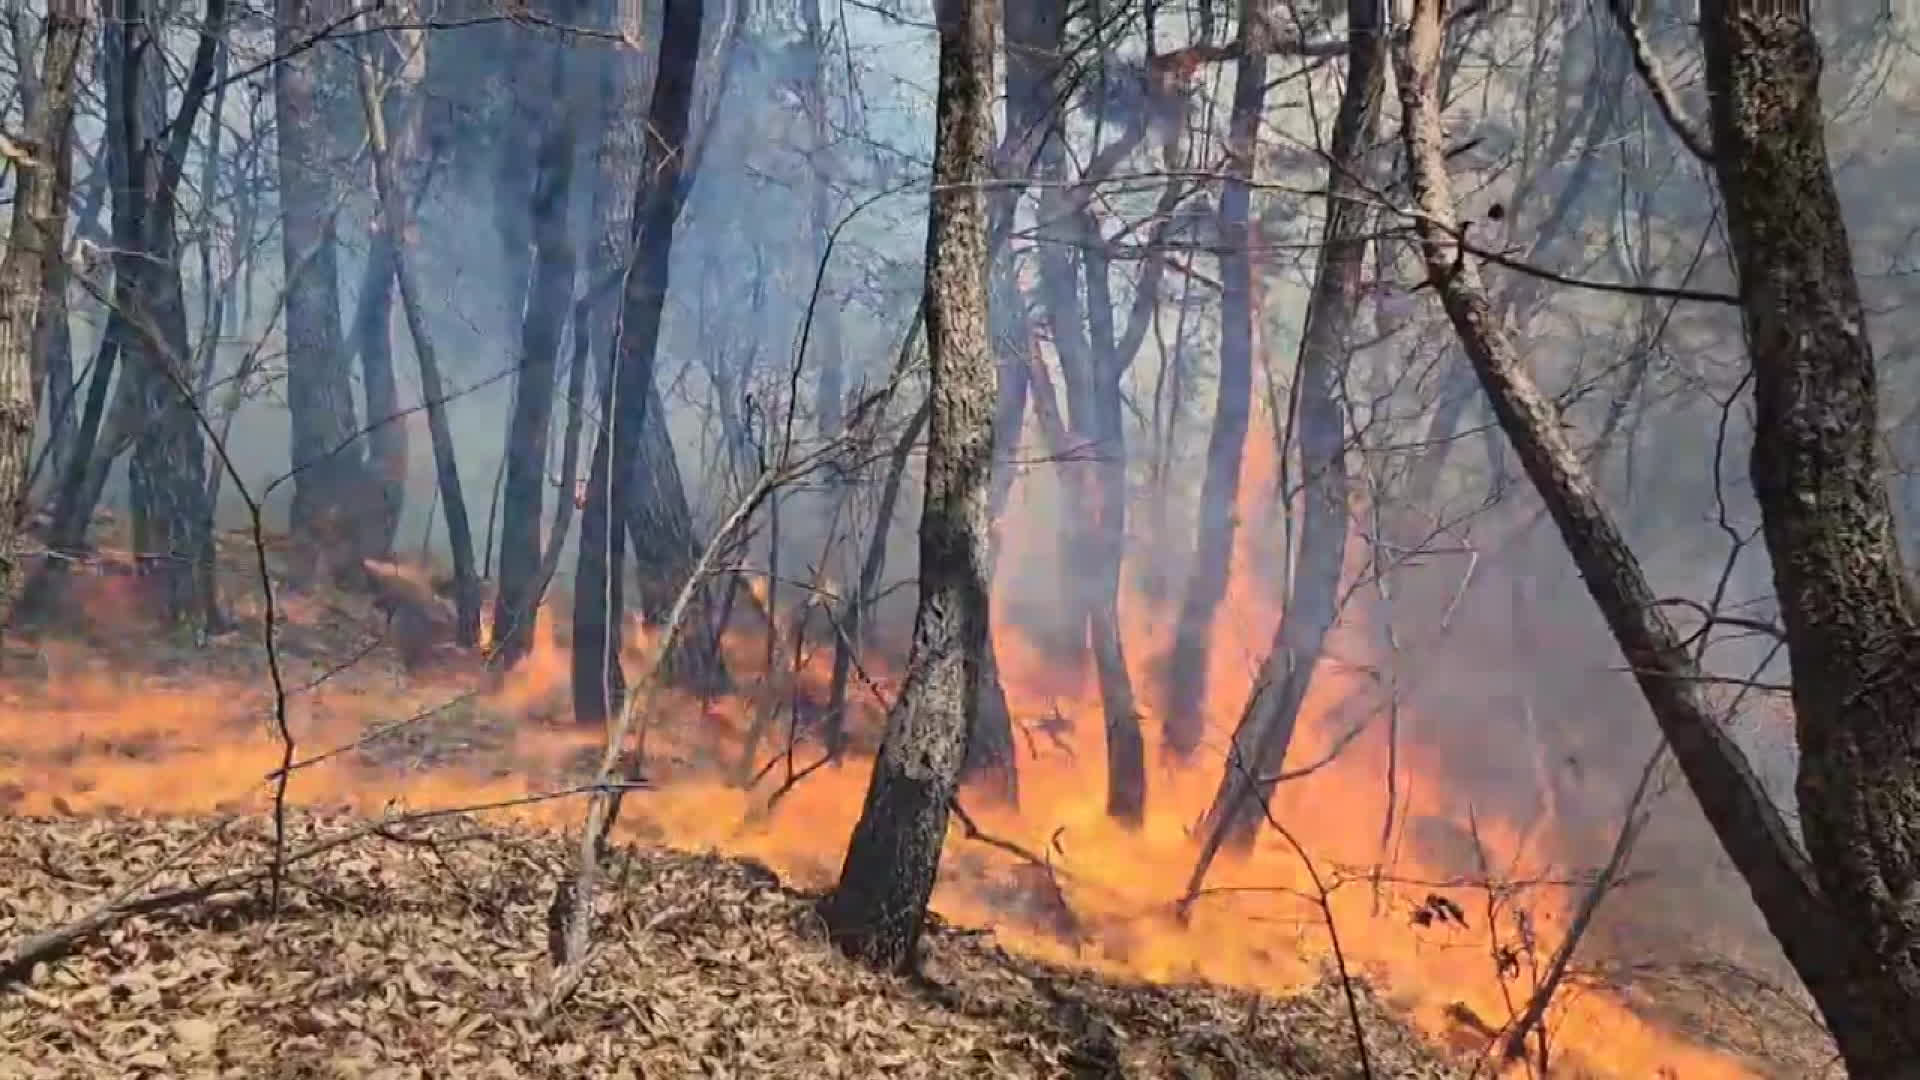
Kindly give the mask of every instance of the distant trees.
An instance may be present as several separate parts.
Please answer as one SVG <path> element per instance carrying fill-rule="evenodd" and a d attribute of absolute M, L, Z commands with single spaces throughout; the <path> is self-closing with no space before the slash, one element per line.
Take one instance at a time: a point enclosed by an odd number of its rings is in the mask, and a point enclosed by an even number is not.
<path fill-rule="evenodd" d="M 988 235 L 985 191 L 991 146 L 995 4 L 992 0 L 939 0 L 936 6 L 940 42 L 933 187 L 928 221 L 925 296 L 930 362 L 931 403 L 920 541 L 920 592 L 905 682 L 891 710 L 861 815 L 850 840 L 838 883 L 821 907 L 832 938 L 845 950 L 884 970 L 913 967 L 971 727 L 980 705 L 979 667 L 988 635 L 988 499 L 992 470 L 997 376 L 988 324 Z"/>

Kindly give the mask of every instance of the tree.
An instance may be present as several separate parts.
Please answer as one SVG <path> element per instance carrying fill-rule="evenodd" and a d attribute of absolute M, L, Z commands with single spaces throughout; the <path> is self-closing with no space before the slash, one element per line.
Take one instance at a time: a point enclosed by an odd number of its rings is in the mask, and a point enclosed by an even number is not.
<path fill-rule="evenodd" d="M 22 141 L 6 148 L 18 178 L 13 196 L 13 214 L 4 261 L 0 263 L 0 629 L 8 624 L 20 579 L 14 557 L 16 527 L 27 492 L 40 374 L 36 369 L 36 344 L 41 321 L 65 317 L 65 305 L 52 300 L 52 290 L 65 287 L 65 276 L 52 268 L 61 264 L 68 204 L 75 83 L 90 25 L 89 0 L 52 0 L 49 6 L 37 93 L 28 108 Z"/>
<path fill-rule="evenodd" d="M 936 8 L 940 46 L 933 183 L 926 249 L 925 293 L 930 361 L 931 403 L 920 541 L 919 597 L 906 679 L 889 717 L 860 818 L 854 828 L 838 883 L 821 906 L 831 937 L 845 952 L 886 971 L 913 968 L 972 721 L 979 708 L 981 659 L 989 631 L 987 508 L 993 461 L 997 372 L 989 332 L 986 194 L 992 123 L 994 10 L 992 0 L 940 0 Z"/>
<path fill-rule="evenodd" d="M 287 56 L 273 68 L 282 258 L 286 282 L 287 398 L 290 420 L 290 465 L 293 472 L 293 494 L 289 524 L 302 573 L 328 579 L 356 577 L 362 556 L 382 553 L 360 539 L 360 533 L 380 517 L 369 513 L 364 452 L 358 434 L 350 376 L 351 355 L 345 347 L 341 323 L 333 200 L 335 171 L 342 165 L 335 135 L 339 87 L 352 87 L 327 49 L 295 50 L 294 45 L 339 19 L 336 0 L 280 0 L 276 13 L 276 47 Z"/>
<path fill-rule="evenodd" d="M 646 426 L 658 427 L 661 439 L 666 435 L 658 391 L 654 383 L 654 361 L 670 276 L 673 233 L 691 176 L 685 172 L 688 128 L 700 52 L 704 0 L 669 0 L 664 10 L 657 71 L 634 182 L 629 246 L 632 262 L 621 274 L 619 329 L 610 343 L 611 362 L 602 381 L 602 417 L 589 474 L 587 501 L 582 514 L 579 560 L 575 583 L 572 671 L 576 721 L 585 726 L 604 725 L 623 691 L 619 674 L 619 621 L 624 610 L 622 574 L 629 520 L 639 499 L 656 493 L 644 490 L 643 464 Z M 650 529 L 639 533 L 648 541 L 661 534 Z"/>
<path fill-rule="evenodd" d="M 1764 0 L 1710 1 L 1700 6 L 1714 144 L 1688 137 L 1711 162 L 1726 204 L 1754 391 L 1756 425 L 1751 467 L 1785 626 L 1801 755 L 1798 793 L 1807 846 L 1802 849 L 1703 691 L 1698 665 L 1665 614 L 1564 431 L 1559 409 L 1539 389 L 1488 301 L 1476 263 L 1464 256 L 1447 169 L 1438 88 L 1447 2 L 1416 0 L 1409 31 L 1396 54 L 1407 164 L 1423 261 L 1498 421 L 1547 507 L 1700 805 L 1779 943 L 1820 1007 L 1853 1076 L 1920 1076 L 1920 919 L 1912 900 L 1920 884 L 1912 832 L 1920 806 L 1920 750 L 1913 736 L 1920 630 L 1892 532 L 1886 483 L 1878 462 L 1874 361 L 1825 148 L 1818 86 L 1821 58 L 1804 6 Z M 1662 81 L 1647 77 L 1671 117 L 1678 117 Z"/>
<path fill-rule="evenodd" d="M 1270 27 L 1266 0 L 1242 0 L 1237 63 L 1230 121 L 1228 180 L 1220 204 L 1222 300 L 1219 363 L 1215 415 L 1209 439 L 1200 502 L 1200 520 L 1168 665 L 1163 718 L 1165 749 L 1178 759 L 1192 755 L 1205 732 L 1205 691 L 1213 618 L 1226 593 L 1235 533 L 1242 459 L 1249 424 L 1252 388 L 1252 331 L 1254 318 L 1249 218 L 1258 133 L 1265 99 Z"/>
<path fill-rule="evenodd" d="M 1257 835 L 1274 777 L 1280 772 L 1326 637 L 1339 615 L 1349 524 L 1345 384 L 1353 332 L 1363 297 L 1366 255 L 1374 219 L 1368 193 L 1367 161 L 1375 141 L 1389 60 L 1377 0 L 1350 0 L 1348 19 L 1349 50 L 1345 83 L 1330 146 L 1326 222 L 1320 247 L 1319 263 L 1306 314 L 1297 367 L 1297 412 L 1289 428 L 1297 433 L 1303 478 L 1304 521 L 1288 600 L 1234 735 L 1220 789 L 1208 816 L 1210 834 L 1195 875 L 1195 886 L 1222 842 L 1245 849 Z"/>
<path fill-rule="evenodd" d="M 524 299 L 513 408 L 508 435 L 496 597 L 492 641 L 501 667 L 512 667 L 531 646 L 533 619 L 545 585 L 540 533 L 561 332 L 570 309 L 575 273 L 570 214 L 575 152 L 576 78 L 569 72 L 567 52 L 555 41 L 547 44 L 551 75 L 548 101 L 536 127 L 540 132 L 529 201 L 534 257 L 529 289 Z"/>

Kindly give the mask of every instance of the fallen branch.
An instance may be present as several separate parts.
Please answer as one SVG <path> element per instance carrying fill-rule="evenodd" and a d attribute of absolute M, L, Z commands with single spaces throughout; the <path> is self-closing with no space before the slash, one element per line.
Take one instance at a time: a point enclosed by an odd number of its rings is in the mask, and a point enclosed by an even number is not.
<path fill-rule="evenodd" d="M 0 965 L 0 990 L 25 981 L 37 965 L 66 955 L 83 942 L 125 919 L 211 899 L 219 895 L 241 891 L 260 883 L 279 881 L 287 868 L 368 837 L 392 838 L 394 828 L 450 817 L 535 804 L 599 790 L 598 784 L 485 803 L 390 814 L 292 851 L 277 849 L 266 865 L 232 873 L 198 885 L 142 895 L 158 876 L 178 867 L 184 857 L 208 843 L 238 818 L 224 818 L 209 826 L 172 860 L 161 864 L 85 914 L 61 926 L 30 938 L 18 944 Z"/>

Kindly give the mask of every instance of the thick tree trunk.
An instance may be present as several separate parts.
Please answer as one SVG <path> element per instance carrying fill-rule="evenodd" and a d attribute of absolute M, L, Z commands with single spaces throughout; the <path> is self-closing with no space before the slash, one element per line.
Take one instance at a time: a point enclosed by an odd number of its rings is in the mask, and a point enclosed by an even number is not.
<path fill-rule="evenodd" d="M 920 594 L 907 678 L 891 714 L 860 819 L 854 829 L 838 884 L 821 906 L 830 936 L 844 951 L 882 970 L 911 970 L 937 873 L 952 800 L 966 754 L 970 723 L 979 706 L 980 661 L 989 631 L 987 506 L 993 459 L 996 372 L 988 322 L 988 251 L 984 183 L 991 145 L 993 28 L 997 5 L 990 0 L 939 0 L 940 49 L 934 173 L 927 247 L 926 292 L 932 399 L 920 544 Z"/>
<path fill-rule="evenodd" d="M 282 262 L 286 279 L 287 400 L 291 424 L 290 465 L 293 472 L 293 494 L 289 523 L 300 576 L 331 580 L 358 580 L 361 557 L 374 554 L 358 541 L 368 512 L 364 451 L 358 440 L 348 354 L 342 335 L 332 194 L 345 156 L 339 152 L 326 115 L 330 96 L 339 92 L 341 71 L 324 48 L 297 52 L 292 47 L 340 18 L 338 0 L 277 0 L 276 47 L 287 57 L 273 66 L 275 127 L 278 143 L 278 185 L 282 230 Z"/>
<path fill-rule="evenodd" d="M 577 723 L 590 727 L 604 726 L 624 689 L 618 685 L 619 621 L 624 610 L 621 576 L 623 537 L 639 486 L 644 430 L 649 421 L 665 432 L 653 371 L 661 318 L 669 285 L 673 229 L 685 197 L 684 154 L 701 41 L 704 0 L 668 0 L 664 11 L 658 66 L 633 193 L 630 244 L 633 261 L 624 274 L 618 335 L 611 344 L 612 362 L 603 386 L 603 414 L 583 516 L 575 594 L 572 679 Z"/>
<path fill-rule="evenodd" d="M 1163 710 L 1164 749 L 1178 760 L 1192 756 L 1206 729 L 1206 686 L 1214 615 L 1226 594 L 1234 540 L 1242 458 L 1250 419 L 1253 311 L 1249 216 L 1258 132 L 1265 98 L 1268 17 L 1265 0 L 1242 0 L 1235 88 L 1230 112 L 1229 175 L 1220 202 L 1222 296 L 1220 356 L 1215 408 L 1200 498 L 1200 521 L 1168 667 Z"/>
<path fill-rule="evenodd" d="M 1699 9 L 1711 110 L 1714 166 L 1739 276 L 1745 336 L 1752 365 L 1756 430 L 1751 466 L 1791 660 L 1800 761 L 1797 791 L 1802 827 L 1821 890 L 1847 940 L 1826 945 L 1853 961 L 1845 995 L 1816 982 L 1821 973 L 1805 971 L 1852 1076 L 1920 1076 L 1920 784 L 1920 682 L 1920 627 L 1912 585 L 1904 574 L 1879 455 L 1875 364 L 1841 208 L 1829 167 L 1818 84 L 1822 63 L 1807 5 L 1751 0 L 1706 0 Z"/>
<path fill-rule="evenodd" d="M 544 585 L 540 536 L 559 347 L 574 283 L 575 265 L 570 215 L 575 140 L 574 119 L 577 107 L 564 51 L 555 44 L 551 48 L 551 109 L 539 120 L 540 139 L 530 203 L 535 263 L 524 307 L 514 405 L 508 433 L 505 488 L 492 639 L 496 665 L 509 669 L 531 648 L 533 619 Z"/>
<path fill-rule="evenodd" d="M 0 263 L 0 630 L 7 628 L 21 575 L 15 561 L 14 544 L 26 494 L 37 406 L 36 347 L 42 320 L 65 319 L 65 304 L 52 296 L 53 288 L 64 290 L 65 276 L 52 269 L 62 265 L 75 87 L 75 79 L 90 25 L 87 0 L 51 0 L 46 21 L 38 94 L 28 109 L 20 148 L 27 160 L 16 161 L 13 214 L 4 261 Z"/>
<path fill-rule="evenodd" d="M 1332 137 L 1326 219 L 1317 274 L 1307 310 L 1297 366 L 1298 410 L 1294 426 L 1299 442 L 1305 515 L 1288 600 L 1234 737 L 1222 783 L 1209 815 L 1209 824 L 1227 846 L 1245 849 L 1258 835 L 1272 784 L 1258 782 L 1281 771 L 1325 638 L 1338 618 L 1349 527 L 1349 483 L 1346 468 L 1346 407 L 1343 390 L 1363 290 L 1368 241 L 1374 219 L 1367 191 L 1367 159 L 1376 135 L 1389 61 L 1377 0 L 1349 0 L 1348 13 L 1349 56 L 1343 94 Z"/>
<path fill-rule="evenodd" d="M 1844 886 L 1830 897 L 1739 747 L 1702 691 L 1701 673 L 1686 646 L 1665 616 L 1640 567 L 1605 507 L 1564 429 L 1559 411 L 1533 381 L 1487 298 L 1477 265 L 1460 251 L 1437 94 L 1437 72 L 1442 45 L 1443 0 L 1416 0 L 1409 35 L 1395 58 L 1404 118 L 1403 131 L 1423 260 L 1500 424 L 1549 511 L 1710 824 L 1748 886 L 1765 921 L 1827 1018 L 1856 1076 L 1909 1077 L 1920 1052 L 1912 1040 L 1920 1029 L 1911 984 L 1902 984 L 1901 963 L 1911 963 L 1912 938 L 1886 939 L 1887 924 L 1873 920 L 1887 909 L 1844 888 L 1853 853 L 1873 851 L 1860 831 L 1850 841 L 1862 845 L 1842 855 L 1823 848 L 1824 871 Z M 1736 255 L 1779 258 L 1762 272 L 1742 274 L 1749 304 L 1762 299 L 1777 310 L 1764 320 L 1791 319 L 1811 295 L 1815 300 L 1806 345 L 1754 332 L 1761 319 L 1749 326 L 1756 368 L 1781 364 L 1762 378 L 1777 378 L 1795 364 L 1801 392 L 1841 390 L 1839 412 L 1813 409 L 1796 418 L 1779 415 L 1777 398 L 1763 405 L 1757 459 L 1826 466 L 1798 478 L 1811 486 L 1784 492 L 1770 473 L 1759 485 L 1770 532 L 1784 509 L 1779 502 L 1812 496 L 1806 510 L 1834 509 L 1849 561 L 1826 564 L 1867 569 L 1886 565 L 1884 497 L 1876 501 L 1861 459 L 1799 447 L 1766 450 L 1769 439 L 1789 444 L 1811 432 L 1799 423 L 1835 424 L 1821 431 L 1818 446 L 1836 448 L 1853 435 L 1855 422 L 1871 419 L 1871 367 L 1861 365 L 1859 305 L 1829 275 L 1850 279 L 1836 212 L 1817 228 L 1781 229 L 1750 217 L 1737 234 Z M 1842 803 L 1882 798 L 1889 789 L 1877 786 L 1909 760 L 1910 740 L 1879 751 L 1879 761 L 1849 760 L 1819 743 L 1831 737 L 1842 743 L 1868 725 L 1839 705 L 1851 689 L 1866 691 L 1853 701 L 1881 701 L 1907 684 L 1891 677 L 1871 689 L 1851 680 L 1869 673 L 1863 666 L 1831 683 L 1833 662 L 1879 661 L 1895 649 L 1898 664 L 1910 666 L 1914 634 L 1903 613 L 1877 628 L 1887 633 L 1854 653 L 1824 652 L 1835 643 L 1799 620 L 1831 598 L 1818 590 L 1796 595 L 1782 581 L 1782 604 L 1801 637 L 1800 648 L 1818 641 L 1807 668 L 1795 667 L 1801 691 L 1818 688 L 1812 714 L 1801 706 L 1801 739 L 1809 739 L 1808 724 L 1834 722 L 1830 731 L 1816 732 L 1802 752 L 1825 764 L 1847 763 L 1832 772 L 1811 771 L 1824 779 L 1846 774 L 1845 791 L 1813 784 L 1811 806 L 1803 805 L 1810 839 L 1833 820 L 1824 816 Z M 1778 88 L 1797 87 L 1774 122 L 1787 124 L 1790 153 L 1760 152 L 1729 133 L 1725 153 L 1753 155 L 1746 162 L 1724 166 L 1742 185 L 1784 183 L 1774 191 L 1796 202 L 1749 201 L 1742 212 L 1765 206 L 1783 222 L 1810 222 L 1804 208 L 1815 200 L 1832 208 L 1831 189 L 1818 148 L 1819 112 L 1812 94 L 1813 44 L 1803 25 L 1777 42 L 1792 48 L 1755 66 L 1751 22 L 1730 39 L 1741 46 L 1728 50 L 1722 35 L 1709 77 L 1730 80 L 1735 66 L 1742 81 L 1762 79 L 1776 89 L 1760 98 L 1783 104 Z M 1847 593 L 1846 609 L 1826 608 L 1843 626 L 1867 612 L 1886 617 L 1890 607 L 1906 604 L 1906 593 L 1895 587 L 1883 597 L 1868 590 Z M 1722 81 L 1719 93 L 1736 90 L 1720 107 L 1734 111 L 1727 125 L 1753 121 L 1744 94 Z M 1804 556 L 1795 539 L 1823 547 L 1817 531 L 1783 530 L 1788 562 Z M 1872 831 L 1882 825 L 1908 840 L 1912 831 L 1904 818 L 1877 822 L 1853 820 L 1851 828 Z M 1728 34 L 1718 5 L 1702 11 L 1708 34 Z M 1889 726 L 1910 728 L 1912 709 L 1904 707 Z M 1840 839 L 1829 832 L 1818 843 Z"/>

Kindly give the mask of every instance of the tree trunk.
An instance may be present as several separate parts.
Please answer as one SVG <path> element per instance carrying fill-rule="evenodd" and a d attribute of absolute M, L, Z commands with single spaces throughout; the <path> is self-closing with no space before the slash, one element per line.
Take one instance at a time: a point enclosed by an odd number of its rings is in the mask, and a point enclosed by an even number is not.
<path fill-rule="evenodd" d="M 204 440 L 192 392 L 194 385 L 176 228 L 178 190 L 191 135 L 211 80 L 215 53 L 224 30 L 225 0 L 211 0 L 179 112 L 168 126 L 165 144 L 145 126 L 165 101 L 157 16 L 137 0 L 126 0 L 122 48 L 123 93 L 134 96 L 126 111 L 132 122 L 123 132 L 128 138 L 129 186 L 124 190 L 141 242 L 132 259 L 144 266 L 135 276 L 124 349 L 128 360 L 122 381 L 133 450 L 128 472 L 133 543 L 140 568 L 163 618 L 198 642 L 219 626 L 213 562 L 212 509 L 206 500 Z"/>
<path fill-rule="evenodd" d="M 447 411 L 448 397 L 408 254 L 411 237 L 411 215 L 405 193 L 400 190 L 392 143 L 388 138 L 384 111 L 378 98 L 371 64 L 363 58 L 359 71 L 360 95 L 367 127 L 375 181 L 377 206 L 383 229 L 393 240 L 394 271 L 403 312 L 416 353 L 435 466 L 439 503 L 445 507 L 447 535 L 454 569 L 454 597 L 457 619 L 457 645 L 471 648 L 478 640 L 481 601 L 480 584 L 473 553 L 472 535 Z"/>
<path fill-rule="evenodd" d="M 1200 498 L 1200 521 L 1167 672 L 1166 699 L 1163 709 L 1164 750 L 1179 760 L 1192 756 L 1205 732 L 1206 685 L 1214 615 L 1226 595 L 1236 528 L 1241 466 L 1250 417 L 1253 311 L 1249 216 L 1258 131 L 1265 101 L 1267 0 L 1242 0 L 1235 88 L 1231 106 L 1228 179 L 1221 197 L 1220 213 L 1222 294 L 1220 354 L 1216 405 Z"/>
<path fill-rule="evenodd" d="M 1367 158 L 1375 140 L 1389 60 L 1376 0 L 1349 0 L 1349 54 L 1343 94 L 1332 137 L 1326 219 L 1317 274 L 1306 315 L 1297 368 L 1298 402 L 1294 428 L 1298 436 L 1305 512 L 1288 600 L 1235 735 L 1222 782 L 1207 820 L 1226 845 L 1245 850 L 1259 833 L 1272 784 L 1256 782 L 1280 773 L 1326 637 L 1338 618 L 1349 522 L 1344 385 L 1363 290 L 1367 247 L 1374 219 L 1367 193 Z"/>
<path fill-rule="evenodd" d="M 70 162 L 75 79 L 90 24 L 86 0 L 50 0 L 45 30 L 38 94 L 28 109 L 20 148 L 28 160 L 16 161 L 13 215 L 4 262 L 0 262 L 0 630 L 7 628 L 21 575 L 15 562 L 14 543 L 25 500 L 37 408 L 36 345 L 41 320 L 65 317 L 65 304 L 52 299 L 52 288 L 64 289 L 65 276 L 50 269 L 62 264 Z M 15 58 L 22 65 L 31 61 L 23 55 Z"/>
<path fill-rule="evenodd" d="M 362 556 L 378 553 L 364 549 L 358 538 L 365 525 L 368 486 L 352 395 L 350 363 L 341 328 L 335 229 L 330 204 L 343 160 L 328 121 L 329 97 L 338 93 L 338 64 L 329 65 L 330 51 L 319 48 L 297 53 L 293 46 L 339 19 L 338 0 L 278 0 L 275 45 L 286 57 L 273 67 L 275 127 L 278 141 L 278 184 L 282 231 L 282 262 L 287 283 L 284 313 L 293 492 L 289 523 L 298 574 L 320 580 L 357 581 Z"/>
<path fill-rule="evenodd" d="M 1501 426 L 1545 504 L 1716 835 L 1746 882 L 1763 917 L 1826 1017 L 1856 1076 L 1908 1077 L 1920 1053 L 1913 1040 L 1920 1028 L 1910 984 L 1902 984 L 1900 963 L 1913 954 L 1874 949 L 1888 927 L 1868 921 L 1875 906 L 1850 910 L 1831 899 L 1741 750 L 1702 691 L 1701 671 L 1664 613 L 1568 438 L 1558 409 L 1533 381 L 1487 298 L 1477 265 L 1461 252 L 1437 97 L 1437 72 L 1442 44 L 1443 0 L 1416 0 L 1410 30 L 1396 57 L 1406 155 L 1423 261 Z M 1863 354 L 1857 298 L 1846 315 L 1847 286 L 1835 286 L 1831 274 L 1849 279 L 1842 232 L 1830 230 L 1838 214 L 1815 229 L 1779 230 L 1750 217 L 1737 235 L 1736 256 L 1778 257 L 1779 294 L 1764 275 L 1744 274 L 1749 304 L 1762 298 L 1777 309 L 1767 320 L 1787 317 L 1807 296 L 1794 290 L 1819 287 L 1816 296 L 1839 306 L 1819 308 L 1806 346 L 1756 334 L 1750 325 L 1756 369 L 1789 358 L 1814 362 L 1799 372 L 1806 388 L 1843 386 L 1851 400 L 1848 424 L 1871 417 L 1872 382 L 1857 360 Z M 1786 158 L 1758 153 L 1734 135 L 1723 136 L 1730 152 L 1751 154 L 1746 163 L 1720 166 L 1759 189 L 1786 180 L 1776 193 L 1791 192 L 1792 209 L 1778 220 L 1805 224 L 1809 204 L 1835 205 L 1819 148 L 1819 112 L 1812 95 L 1813 44 L 1803 25 L 1784 39 L 1791 52 L 1770 58 L 1763 68 L 1785 78 L 1772 86 L 1797 89 L 1789 110 L 1773 115 L 1788 123 L 1793 150 Z M 1855 568 L 1886 565 L 1884 497 L 1873 510 L 1872 481 L 1835 456 L 1825 474 L 1839 480 L 1839 523 L 1863 528 L 1845 539 Z M 1877 763 L 1847 762 L 1862 768 L 1856 792 L 1813 789 L 1808 828 L 1810 838 L 1823 826 L 1812 822 L 1841 801 L 1866 797 L 1899 755 L 1888 751 Z M 1743 47 L 1716 52 L 1709 78 L 1730 79 L 1728 60 L 1745 53 L 1739 78 L 1752 81 L 1763 70 L 1751 64 L 1750 24 L 1731 38 Z M 1897 590 L 1882 597 L 1867 592 L 1849 593 L 1847 619 L 1906 602 Z M 1763 421 L 1756 444 L 1794 441 L 1797 425 L 1771 412 L 1778 400 L 1762 406 L 1763 418 L 1781 423 L 1772 436 Z M 1802 690 L 1819 685 L 1821 695 L 1846 692 L 1849 687 L 1802 681 L 1832 672 L 1824 665 L 1795 671 Z M 1801 708 L 1802 740 L 1809 719 L 1830 720 L 1842 697 L 1816 699 L 1812 718 Z M 1903 665 L 1914 633 L 1907 629 L 1875 643 L 1899 650 Z M 1809 599 L 1782 587 L 1782 606 L 1804 614 Z M 1708 33 L 1727 35 L 1716 6 L 1702 10 Z M 1755 114 L 1726 99 L 1728 125 Z M 1902 684 L 1890 680 L 1863 696 L 1876 702 Z M 1763 502 L 1783 496 L 1770 475 L 1761 486 Z M 1846 881 L 1845 856 L 1822 872 Z M 1792 448 L 1758 453 L 1779 460 L 1798 456 Z M 1744 203 L 1743 213 L 1761 205 L 1778 213 L 1779 203 Z M 1826 748 L 1816 745 L 1801 752 L 1819 761 Z M 1819 508 L 1824 482 L 1808 488 Z M 1822 439 L 1851 438 L 1844 425 Z M 1836 418 L 1808 413 L 1805 418 L 1820 424 Z M 1782 507 L 1767 512 L 1770 531 Z M 1790 236 L 1791 252 L 1772 246 Z M 1829 366 L 1844 351 L 1855 359 Z M 1813 743 L 1846 730 L 1814 734 Z M 1904 819 L 1886 827 L 1908 832 Z M 1863 650 L 1853 658 L 1885 655 Z M 1897 722 L 1910 725 L 1910 710 Z"/>
<path fill-rule="evenodd" d="M 831 256 L 826 246 L 833 228 L 829 163 L 834 145 L 829 123 L 826 78 L 827 37 L 822 21 L 820 0 L 804 0 L 801 6 L 806 35 L 807 73 L 801 89 L 812 141 L 809 163 L 813 181 L 809 207 L 809 222 L 815 246 L 823 261 Z M 843 420 L 845 375 L 839 304 L 826 288 L 832 279 L 828 263 L 821 266 L 821 296 L 814 320 L 811 343 L 817 374 L 816 418 L 820 435 L 830 438 L 838 433 Z"/>
<path fill-rule="evenodd" d="M 618 336 L 611 344 L 612 360 L 603 387 L 602 418 L 583 517 L 575 595 L 572 679 L 577 723 L 590 727 L 604 726 L 624 688 L 619 685 L 619 621 L 624 610 L 621 576 L 623 537 L 641 476 L 644 427 L 651 421 L 666 434 L 653 372 L 661 319 L 669 284 L 673 231 L 687 188 L 682 169 L 701 40 L 705 0 L 666 0 L 652 102 L 648 112 L 633 199 L 629 248 L 634 260 L 624 273 Z"/>
<path fill-rule="evenodd" d="M 533 224 L 534 264 L 524 309 L 513 409 L 508 433 L 505 487 L 492 639 L 496 664 L 503 669 L 512 668 L 531 646 L 533 617 L 541 599 L 542 579 L 541 531 L 559 346 L 574 282 L 575 266 L 570 217 L 576 105 L 565 49 L 551 43 L 551 107 L 536 125 L 542 134 L 537 152 L 529 213 Z"/>
<path fill-rule="evenodd" d="M 1797 789 L 1802 827 L 1819 885 L 1847 940 L 1825 946 L 1854 960 L 1848 993 L 1842 998 L 1805 971 L 1852 1076 L 1920 1075 L 1920 745 L 1914 730 L 1920 707 L 1920 632 L 1914 591 L 1903 571 L 1879 455 L 1875 364 L 1842 213 L 1828 163 L 1818 85 L 1822 62 L 1807 5 L 1749 0 L 1706 0 L 1700 10 L 1717 177 L 1738 275 L 1756 411 L 1751 477 L 1760 508 L 1790 655 L 1800 759 Z"/>
<path fill-rule="evenodd" d="M 831 938 L 847 953 L 882 970 L 912 970 L 938 867 L 952 800 L 966 754 L 970 723 L 980 704 L 980 659 L 989 634 L 987 506 L 993 459 L 996 372 L 988 322 L 988 264 L 985 196 L 992 123 L 993 0 L 940 0 L 936 7 L 940 44 L 934 173 L 927 246 L 926 293 L 932 400 L 920 540 L 920 591 L 908 674 L 889 721 L 860 818 L 854 829 L 838 884 L 821 907 Z"/>
<path fill-rule="evenodd" d="M 392 348 L 392 311 L 396 286 L 397 242 L 376 216 L 370 227 L 369 244 L 353 330 L 360 363 L 369 432 L 366 459 L 371 489 L 362 546 L 366 555 L 383 559 L 392 553 L 404 507 L 409 456 L 408 422 L 401 407 Z M 391 126 L 388 157 L 399 176 L 414 176 L 420 151 L 424 112 L 422 83 L 425 77 L 428 36 L 420 30 L 396 31 L 402 53 L 397 69 L 385 83 L 383 106 Z M 397 8 L 402 19 L 412 12 L 410 2 Z"/>

